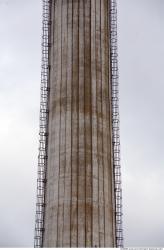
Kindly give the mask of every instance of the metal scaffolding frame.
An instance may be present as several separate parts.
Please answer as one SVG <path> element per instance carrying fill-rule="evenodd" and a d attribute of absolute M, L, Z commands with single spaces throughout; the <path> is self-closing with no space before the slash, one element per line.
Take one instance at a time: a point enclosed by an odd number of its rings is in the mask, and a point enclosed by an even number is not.
<path fill-rule="evenodd" d="M 113 154 L 113 163 L 114 179 L 114 183 L 115 205 L 115 216 L 116 226 L 115 224 L 116 232 L 116 246 L 119 247 L 123 247 L 123 240 L 122 217 L 122 199 L 121 176 L 120 153 L 120 129 L 119 122 L 120 124 L 119 115 L 119 84 L 118 77 L 119 79 L 118 72 L 118 57 L 117 34 L 117 4 L 116 0 L 110 0 L 110 8 L 109 12 L 110 20 L 110 42 L 109 40 L 110 48 L 110 61 L 111 75 L 112 87 L 111 85 L 112 91 L 112 132 Z"/>
<path fill-rule="evenodd" d="M 48 154 L 47 156 L 48 138 L 48 112 L 49 90 L 49 53 L 50 41 L 49 43 L 50 37 L 50 8 L 51 0 L 42 0 L 43 7 L 42 22 L 42 55 L 41 86 L 40 109 L 40 121 L 39 144 L 38 166 L 37 189 L 37 198 L 36 209 L 35 230 L 35 234 L 34 247 L 42 247 L 43 243 L 44 222 L 45 202 L 45 188 L 46 178 L 47 160 Z"/>
<path fill-rule="evenodd" d="M 42 0 L 43 8 L 42 31 L 42 59 L 41 82 L 41 90 L 40 113 L 39 152 L 38 161 L 37 195 L 36 211 L 35 228 L 35 234 L 34 247 L 43 247 L 44 220 L 45 206 L 45 194 L 46 174 L 47 164 L 48 132 L 48 118 L 49 114 L 48 110 L 49 92 L 49 56 L 50 38 L 51 14 L 50 7 L 52 0 Z M 118 64 L 117 41 L 117 5 L 116 0 L 110 0 L 109 8 L 110 26 L 110 62 L 111 74 L 112 88 L 111 86 L 112 94 L 112 131 L 113 153 L 113 160 L 114 182 L 115 205 L 116 235 L 116 247 L 123 247 L 123 241 L 122 218 L 122 200 L 121 177 L 120 154 L 120 146 L 119 123 L 119 94 L 118 71 Z"/>

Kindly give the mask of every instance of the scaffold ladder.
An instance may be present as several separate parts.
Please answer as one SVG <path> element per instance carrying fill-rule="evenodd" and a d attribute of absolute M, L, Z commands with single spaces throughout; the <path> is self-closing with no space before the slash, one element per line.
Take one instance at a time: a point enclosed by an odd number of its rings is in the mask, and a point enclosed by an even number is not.
<path fill-rule="evenodd" d="M 49 113 L 48 110 L 49 88 L 49 53 L 50 41 L 49 43 L 50 35 L 50 6 L 51 0 L 42 0 L 43 9 L 42 26 L 42 51 L 41 82 L 41 86 L 40 109 L 40 122 L 39 141 L 39 145 L 38 166 L 37 189 L 37 199 L 36 208 L 35 231 L 35 238 L 34 245 L 37 249 L 37 247 L 42 247 L 43 245 L 44 220 L 45 204 L 45 190 L 46 176 L 47 160 L 48 154 L 47 156 L 48 136 L 48 117 Z"/>
<path fill-rule="evenodd" d="M 110 20 L 110 42 L 109 40 L 110 48 L 110 64 L 111 70 L 112 92 L 112 131 L 113 153 L 113 162 L 114 180 L 114 184 L 115 206 L 115 218 L 116 226 L 115 224 L 116 236 L 116 246 L 119 247 L 123 247 L 123 239 L 122 216 L 122 199 L 121 176 L 120 153 L 120 127 L 119 122 L 120 124 L 119 115 L 119 97 L 118 64 L 118 59 L 117 32 L 117 4 L 116 0 L 110 0 L 110 8 L 109 12 Z"/>

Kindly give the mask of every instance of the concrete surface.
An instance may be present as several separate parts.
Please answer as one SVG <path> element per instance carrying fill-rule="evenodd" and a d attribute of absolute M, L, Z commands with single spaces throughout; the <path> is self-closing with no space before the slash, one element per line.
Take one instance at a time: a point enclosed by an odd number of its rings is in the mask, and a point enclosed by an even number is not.
<path fill-rule="evenodd" d="M 49 132 L 47 181 L 46 187 L 45 229 L 43 247 L 115 247 L 115 230 L 113 186 L 112 154 L 111 123 L 111 94 L 110 77 L 109 54 L 109 31 L 108 0 L 53 0 L 51 17 L 52 21 L 51 30 L 50 69 Z"/>

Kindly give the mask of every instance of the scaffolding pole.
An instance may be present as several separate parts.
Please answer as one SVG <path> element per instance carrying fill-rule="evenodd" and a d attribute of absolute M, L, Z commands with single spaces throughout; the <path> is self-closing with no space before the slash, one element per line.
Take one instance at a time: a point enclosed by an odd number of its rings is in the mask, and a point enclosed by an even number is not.
<path fill-rule="evenodd" d="M 112 91 L 112 128 L 113 156 L 113 163 L 114 179 L 114 183 L 115 205 L 115 220 L 116 226 L 115 224 L 116 234 L 116 246 L 119 247 L 123 247 L 123 239 L 122 216 L 122 199 L 121 176 L 120 153 L 120 133 L 119 106 L 119 84 L 118 77 L 119 79 L 118 72 L 118 57 L 117 34 L 117 4 L 116 0 L 110 0 L 110 8 L 109 12 L 110 18 L 110 43 L 109 41 L 110 47 L 110 61 L 111 75 L 112 87 L 111 85 Z"/>
<path fill-rule="evenodd" d="M 35 234 L 34 245 L 37 249 L 37 247 L 42 247 L 43 245 L 44 222 L 45 202 L 45 192 L 46 176 L 47 162 L 48 154 L 47 156 L 48 138 L 48 110 L 49 88 L 49 53 L 50 41 L 49 43 L 50 35 L 50 8 L 51 0 L 42 0 L 43 11 L 42 18 L 42 49 L 41 82 L 41 86 L 40 109 L 40 114 L 39 145 L 38 166 L 37 189 L 37 198 L 36 209 L 35 230 Z"/>

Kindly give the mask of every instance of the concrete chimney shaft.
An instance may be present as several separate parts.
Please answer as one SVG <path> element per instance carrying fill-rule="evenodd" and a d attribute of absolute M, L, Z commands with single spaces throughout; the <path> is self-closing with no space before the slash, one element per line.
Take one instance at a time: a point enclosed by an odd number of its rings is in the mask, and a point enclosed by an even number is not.
<path fill-rule="evenodd" d="M 45 207 L 44 222 L 43 247 L 112 247 L 116 246 L 115 234 L 115 208 L 114 185 L 112 138 L 111 84 L 109 30 L 110 21 L 109 10 L 109 0 L 51 0 L 51 24 L 49 58 L 50 69 L 49 78 L 49 85 L 50 89 L 49 102 L 48 143 L 48 159 L 46 176 Z"/>

